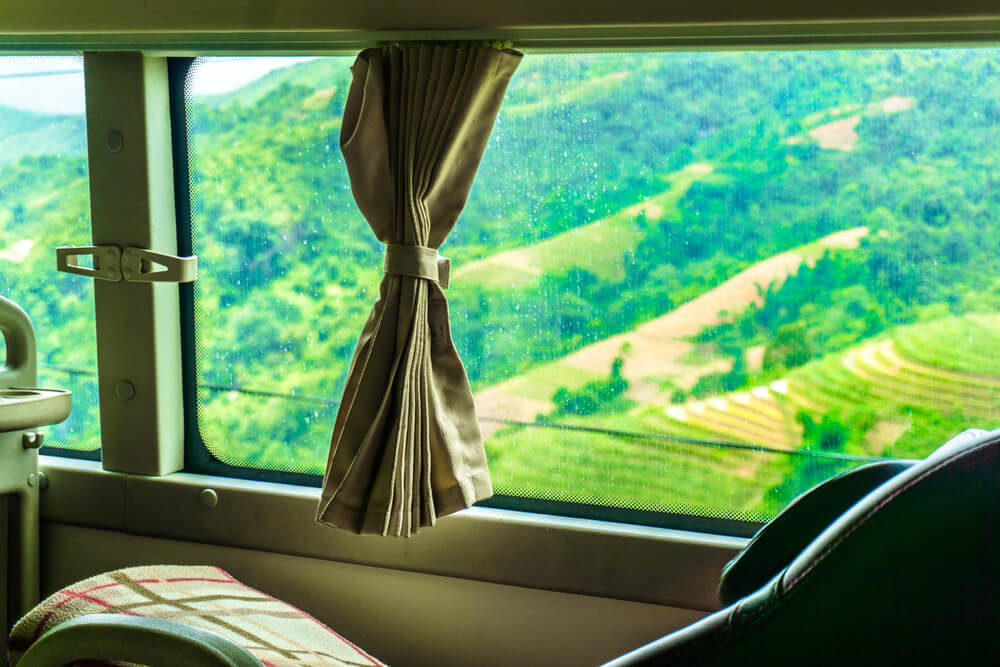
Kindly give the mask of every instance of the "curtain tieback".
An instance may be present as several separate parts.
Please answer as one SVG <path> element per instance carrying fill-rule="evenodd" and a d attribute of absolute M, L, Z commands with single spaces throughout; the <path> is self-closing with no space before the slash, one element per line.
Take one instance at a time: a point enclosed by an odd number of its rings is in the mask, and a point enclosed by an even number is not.
<path fill-rule="evenodd" d="M 450 260 L 439 255 L 436 249 L 420 246 L 413 246 L 397 244 L 386 244 L 384 271 L 386 274 L 401 275 L 430 280 L 438 283 L 442 289 L 447 288 L 449 283 L 450 267 Z"/>

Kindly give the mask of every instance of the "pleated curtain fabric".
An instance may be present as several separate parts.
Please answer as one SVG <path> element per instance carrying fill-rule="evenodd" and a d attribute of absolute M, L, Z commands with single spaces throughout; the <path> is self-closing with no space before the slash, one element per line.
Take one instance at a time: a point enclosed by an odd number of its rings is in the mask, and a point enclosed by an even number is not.
<path fill-rule="evenodd" d="M 445 516 L 492 495 L 491 481 L 468 378 L 451 339 L 448 307 L 442 288 L 447 286 L 448 264 L 437 251 L 454 226 L 466 201 L 510 77 L 522 58 L 517 52 L 489 47 L 428 45 L 366 49 L 356 60 L 342 124 L 340 143 L 356 202 L 379 240 L 386 244 L 385 271 L 378 298 L 358 341 L 335 426 L 316 520 L 322 523 L 364 534 L 407 536 Z"/>

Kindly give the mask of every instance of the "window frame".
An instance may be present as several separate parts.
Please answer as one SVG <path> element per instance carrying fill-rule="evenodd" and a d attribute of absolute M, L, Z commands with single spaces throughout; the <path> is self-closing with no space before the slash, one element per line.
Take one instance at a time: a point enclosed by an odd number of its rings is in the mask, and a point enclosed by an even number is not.
<path fill-rule="evenodd" d="M 407 539 L 360 536 L 322 526 L 314 521 L 319 489 L 293 485 L 179 472 L 160 477 L 107 471 L 94 462 L 43 456 L 39 465 L 48 477 L 48 488 L 41 496 L 42 522 L 122 532 L 128 534 L 225 546 L 553 591 L 648 603 L 706 612 L 718 609 L 716 586 L 720 569 L 748 543 L 747 538 L 498 509 L 477 506 L 440 520 L 436 526 Z M 202 494 L 211 489 L 218 503 L 205 504 Z"/>
<path fill-rule="evenodd" d="M 988 0 L 933 0 L 916 8 L 905 0 L 869 4 L 861 0 L 834 6 L 756 6 L 737 0 L 682 6 L 636 0 L 615 3 L 589 0 L 574 5 L 572 22 L 559 0 L 521 0 L 497 10 L 444 0 L 398 5 L 398 15 L 379 4 L 357 4 L 334 14 L 319 0 L 301 0 L 276 6 L 267 0 L 252 0 L 251 8 L 237 16 L 220 0 L 166 4 L 154 12 L 126 0 L 105 0 L 100 9 L 65 0 L 0 5 L 0 51 L 19 54 L 138 50 L 153 58 L 207 54 L 352 54 L 364 46 L 383 41 L 430 39 L 512 39 L 529 51 L 819 47 L 1000 45 L 1000 9 Z M 505 536 L 524 553 L 513 565 L 502 565 L 487 553 L 453 575 L 558 590 L 577 590 L 624 599 L 636 598 L 634 590 L 614 572 L 629 571 L 650 591 L 662 586 L 671 591 L 650 601 L 700 609 L 707 599 L 678 588 L 685 577 L 704 582 L 718 575 L 698 562 L 726 558 L 747 542 L 734 537 L 712 537 L 700 526 L 692 532 L 475 508 L 443 520 L 441 526 L 410 541 L 445 549 L 462 525 L 478 526 L 471 534 L 490 541 Z M 178 497 L 196 509 L 201 490 L 211 487 L 246 495 L 273 518 L 286 514 L 304 526 L 319 494 L 313 489 L 245 479 L 160 471 L 149 477 L 140 470 L 113 472 L 94 462 L 42 455 L 40 463 L 52 482 L 42 498 L 42 520 L 289 553 L 308 551 L 314 557 L 392 567 L 442 573 L 429 555 L 380 561 L 371 540 L 310 528 L 295 546 L 270 542 L 250 511 L 234 513 L 236 524 L 227 531 L 223 515 L 175 511 Z M 572 572 L 556 586 L 527 575 L 548 550 L 573 545 L 567 561 L 600 566 L 595 572 L 605 584 L 600 592 L 587 588 L 586 572 Z M 161 445 L 127 433 L 111 448 L 158 449 Z M 99 314 L 96 327 L 126 337 L 131 333 L 124 321 L 115 322 Z M 168 528 L 150 522 L 166 512 L 175 516 Z M 176 379 L 194 360 L 176 358 Z M 102 395 L 110 388 L 111 376 L 101 373 Z M 174 194 L 187 184 L 175 176 Z M 102 445 L 109 443 L 104 429 L 102 401 Z M 165 231 L 180 237 L 180 224 Z M 583 551 L 595 558 L 573 558 Z M 283 495 L 298 499 L 283 505 Z M 164 339 L 152 343 L 161 352 Z M 657 561 L 666 552 L 675 556 Z"/>
<path fill-rule="evenodd" d="M 138 50 L 157 55 L 191 55 L 198 52 L 318 52 L 344 55 L 377 42 L 440 39 L 514 40 L 520 48 L 532 50 L 748 47 L 842 47 L 867 45 L 911 45 L 996 43 L 1000 34 L 1000 9 L 990 0 L 925 0 L 917 4 L 906 0 L 849 0 L 839 3 L 791 3 L 749 4 L 741 0 L 723 0 L 713 3 L 650 3 L 643 0 L 578 0 L 570 11 L 558 0 L 511 0 L 501 6 L 482 6 L 450 0 L 422 0 L 418 2 L 356 3 L 332 12 L 319 0 L 295 0 L 276 7 L 267 0 L 249 0 L 241 13 L 222 0 L 183 0 L 158 7 L 156 12 L 126 0 L 103 0 L 99 8 L 78 5 L 71 0 L 41 0 L 33 3 L 9 3 L 0 7 L 0 47 L 21 51 L 84 50 Z"/>

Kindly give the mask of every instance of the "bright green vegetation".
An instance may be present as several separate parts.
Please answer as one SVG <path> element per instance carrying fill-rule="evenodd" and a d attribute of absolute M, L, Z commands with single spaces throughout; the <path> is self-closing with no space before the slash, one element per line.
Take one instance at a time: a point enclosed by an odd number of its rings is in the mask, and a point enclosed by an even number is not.
<path fill-rule="evenodd" d="M 99 448 L 99 426 L 97 396 L 93 288 L 89 281 L 55 272 L 55 247 L 69 244 L 88 245 L 90 241 L 88 180 L 86 160 L 70 144 L 65 154 L 23 157 L 15 163 L 0 167 L 0 271 L 0 293 L 20 304 L 34 321 L 38 341 L 40 386 L 68 388 L 74 392 L 74 411 L 66 422 L 46 429 L 46 443 L 51 446 L 90 450 Z M 7 115 L 6 110 L 0 109 L 0 118 Z"/>
<path fill-rule="evenodd" d="M 593 431 L 564 430 L 551 426 L 508 427 L 488 442 L 492 472 L 498 480 L 518 480 L 504 489 L 550 498 L 677 511 L 715 502 L 737 516 L 762 519 L 819 480 L 852 467 L 850 462 L 744 450 L 708 445 L 592 432 L 600 429 L 720 442 L 759 444 L 780 449 L 800 449 L 865 457 L 888 455 L 901 458 L 921 458 L 970 424 L 995 424 L 1000 418 L 1000 375 L 982 376 L 931 366 L 923 357 L 910 357 L 896 351 L 906 343 L 918 342 L 917 351 L 946 349 L 959 331 L 983 341 L 1000 337 L 1000 316 L 973 315 L 896 328 L 892 338 L 879 337 L 803 365 L 778 382 L 709 399 L 678 405 L 652 403 L 638 409 L 609 398 L 600 414 L 590 409 L 578 416 L 549 421 Z M 961 355 L 968 362 L 983 352 L 973 350 Z M 545 482 L 552 477 L 561 480 L 557 487 Z"/>
<path fill-rule="evenodd" d="M 950 382 L 955 371 L 992 376 L 1000 376 L 1000 356 L 996 352 L 1000 347 L 1000 334 L 996 315 L 990 315 L 944 318 L 924 327 L 907 327 L 894 332 L 893 339 L 896 349 L 904 356 L 939 370 L 933 375 Z M 983 387 L 996 387 L 997 383 L 982 378 Z M 946 340 L 952 343 L 947 345 L 937 345 L 933 343 Z"/>
<path fill-rule="evenodd" d="M 483 422 L 495 485 L 500 493 L 757 519 L 771 515 L 805 487 L 874 456 L 923 456 L 966 426 L 993 426 L 997 418 L 1000 246 L 1000 77 L 995 50 L 949 50 L 630 54 L 527 57 L 512 81 L 464 214 L 441 251 L 454 262 L 450 299 L 453 335 L 479 399 L 493 417 L 531 425 Z M 383 251 L 354 205 L 338 145 L 351 59 L 310 61 L 275 71 L 234 92 L 188 101 L 193 237 L 202 272 L 194 290 L 200 434 L 211 451 L 228 464 L 322 473 L 336 408 L 358 334 L 377 294 Z M 85 176 L 78 147 L 58 154 L 0 159 L 0 226 L 6 239 L 51 239 L 50 244 L 85 241 Z M 61 342 L 84 334 L 82 282 L 56 288 L 24 271 L 0 286 L 29 307 L 45 336 L 48 363 L 94 367 Z M 37 271 L 52 255 L 35 246 L 21 263 Z M 77 410 L 96 410 L 96 397 L 77 396 Z M 832 242 L 829 235 L 863 228 L 864 233 Z M 769 451 L 734 449 L 724 443 L 760 445 Z M 685 312 L 686 326 L 662 320 Z"/>
<path fill-rule="evenodd" d="M 760 507 L 768 489 L 781 483 L 786 471 L 773 465 L 770 454 L 749 451 L 730 451 L 593 433 L 539 429 L 506 434 L 492 441 L 489 449 L 495 488 L 498 492 L 557 500 L 682 513 L 704 513 L 706 507 L 717 508 L 718 515 L 736 518 L 761 518 Z M 828 465 L 825 472 L 834 474 L 842 469 Z M 604 420 L 603 427 L 614 426 L 614 421 Z"/>
<path fill-rule="evenodd" d="M 463 284 L 497 289 L 510 288 L 522 289 L 540 284 L 544 276 L 572 271 L 587 272 L 601 283 L 621 283 L 626 277 L 626 261 L 650 232 L 652 224 L 662 219 L 680 222 L 678 202 L 695 182 L 711 173 L 712 166 L 704 164 L 694 164 L 668 176 L 671 187 L 663 193 L 649 197 L 640 205 L 634 205 L 597 221 L 585 224 L 531 245 L 491 255 L 482 260 L 471 262 L 460 267 L 454 278 Z"/>

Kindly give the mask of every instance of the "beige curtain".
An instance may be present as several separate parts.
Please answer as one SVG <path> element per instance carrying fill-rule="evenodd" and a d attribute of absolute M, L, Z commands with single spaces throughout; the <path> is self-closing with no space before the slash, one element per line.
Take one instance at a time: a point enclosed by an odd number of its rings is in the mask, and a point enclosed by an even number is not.
<path fill-rule="evenodd" d="M 335 426 L 317 517 L 318 522 L 360 533 L 407 536 L 447 515 L 492 495 L 492 489 L 469 382 L 451 338 L 447 304 L 442 288 L 447 287 L 448 263 L 437 253 L 463 209 L 508 82 L 522 57 L 519 53 L 487 47 L 423 45 L 369 49 L 358 56 L 343 118 L 340 141 L 356 201 L 379 240 L 386 244 L 385 269 L 379 296 L 358 341 Z"/>

